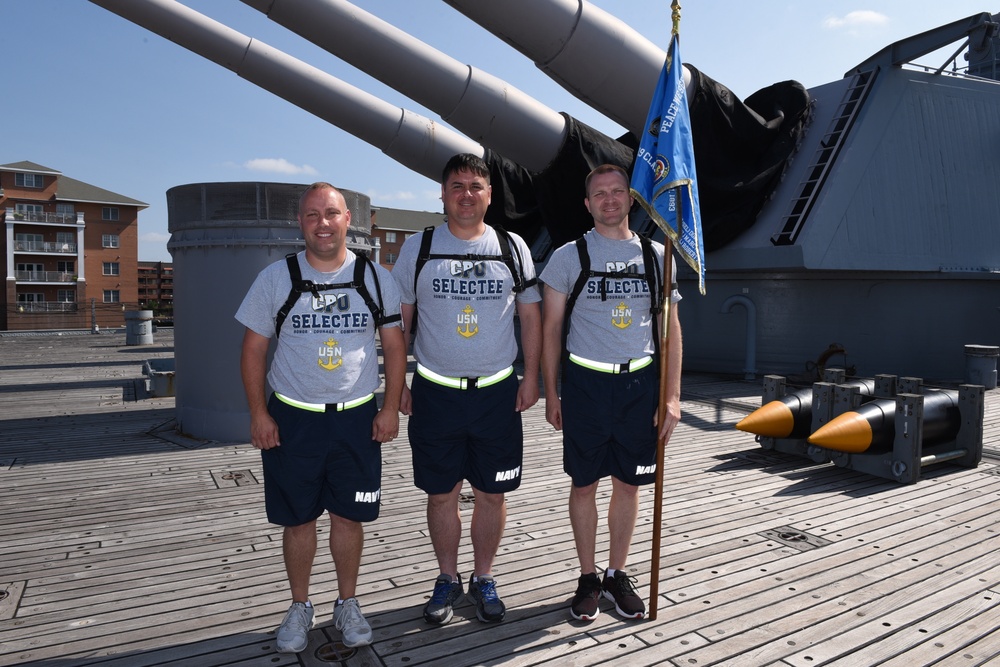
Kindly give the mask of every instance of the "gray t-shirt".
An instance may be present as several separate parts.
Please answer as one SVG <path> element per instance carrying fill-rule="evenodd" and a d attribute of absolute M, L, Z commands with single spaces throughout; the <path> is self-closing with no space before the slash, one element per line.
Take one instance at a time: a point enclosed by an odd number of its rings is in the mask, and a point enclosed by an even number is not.
<path fill-rule="evenodd" d="M 404 304 L 417 304 L 418 317 L 413 353 L 419 363 L 440 374 L 455 377 L 470 377 L 491 375 L 511 365 L 516 358 L 517 348 L 514 332 L 515 299 L 512 273 L 501 260 L 432 259 L 427 261 L 419 274 L 417 288 L 414 293 L 414 273 L 424 231 L 405 240 L 392 272 Z M 500 245 L 494 229 L 488 226 L 482 237 L 471 241 L 457 239 L 445 224 L 434 229 L 430 253 L 437 255 L 465 255 L 500 256 Z M 526 281 L 535 278 L 535 272 L 529 249 L 518 235 L 510 234 L 515 264 L 519 256 L 523 262 L 522 271 Z M 515 295 L 517 303 L 536 303 L 542 300 L 537 288 L 533 286 Z"/>
<path fill-rule="evenodd" d="M 368 395 L 380 386 L 373 317 L 363 299 L 354 288 L 320 291 L 318 300 L 309 291 L 300 296 L 283 323 L 267 378 L 273 390 L 295 400 L 312 403 L 331 403 L 346 402 Z M 264 337 L 271 338 L 275 335 L 275 317 L 291 290 L 291 279 L 284 259 L 264 268 L 255 280 L 235 316 L 240 323 Z M 351 283 L 358 258 L 351 251 L 340 269 L 329 273 L 317 271 L 307 262 L 303 250 L 297 257 L 303 279 L 319 284 Z M 399 294 L 390 273 L 376 264 L 384 313 L 389 316 L 400 312 Z M 374 277 L 370 267 L 365 269 L 365 284 L 373 299 L 378 300 Z M 398 321 L 386 326 L 400 326 Z"/>
<path fill-rule="evenodd" d="M 605 272 L 627 270 L 627 278 L 606 278 L 605 289 L 606 300 L 602 300 L 600 277 L 589 277 L 571 312 L 566 346 L 570 352 L 586 359 L 608 363 L 622 363 L 654 353 L 654 337 L 653 319 L 650 312 L 650 295 L 645 276 L 641 243 L 635 234 L 628 240 L 609 239 L 592 230 L 584 234 L 592 270 Z M 539 278 L 547 286 L 567 296 L 571 293 L 581 271 L 578 252 L 573 241 L 555 250 Z M 664 248 L 662 244 L 653 241 L 653 250 L 662 268 Z M 675 288 L 671 294 L 671 303 L 676 303 L 682 298 Z M 672 263 L 673 273 L 671 284 L 676 280 L 676 268 Z"/>

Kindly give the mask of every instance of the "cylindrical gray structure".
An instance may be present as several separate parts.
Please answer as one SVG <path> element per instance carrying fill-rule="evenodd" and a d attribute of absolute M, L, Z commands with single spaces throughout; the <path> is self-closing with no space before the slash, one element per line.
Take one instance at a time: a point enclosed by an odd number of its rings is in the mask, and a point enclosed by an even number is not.
<path fill-rule="evenodd" d="M 299 196 L 307 185 L 279 183 L 238 182 L 179 185 L 167 191 L 168 225 L 171 236 L 168 247 L 174 262 L 174 304 L 176 380 L 176 417 L 180 433 L 198 438 L 226 442 L 249 442 L 249 415 L 240 372 L 240 355 L 244 329 L 233 317 L 258 272 L 269 264 L 304 248 L 296 215 Z M 351 211 L 352 225 L 347 244 L 355 248 L 370 248 L 370 200 L 366 195 L 341 189 Z"/>
<path fill-rule="evenodd" d="M 1000 355 L 1000 346 L 980 345 L 965 345 L 966 363 L 966 379 L 967 384 L 982 385 L 988 390 L 997 388 L 997 366 Z"/>
<path fill-rule="evenodd" d="M 125 311 L 126 338 L 126 345 L 148 345 L 154 342 L 152 329 L 153 311 L 149 310 L 142 310 L 138 311 Z"/>

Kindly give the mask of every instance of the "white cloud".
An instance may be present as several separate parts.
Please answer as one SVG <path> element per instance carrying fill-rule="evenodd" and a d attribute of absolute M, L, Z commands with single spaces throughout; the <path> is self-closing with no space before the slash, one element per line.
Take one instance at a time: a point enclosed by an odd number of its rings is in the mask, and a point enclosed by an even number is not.
<path fill-rule="evenodd" d="M 155 232 L 150 231 L 139 234 L 138 239 L 140 242 L 153 243 L 167 243 L 169 240 L 171 235 L 169 233 Z"/>
<path fill-rule="evenodd" d="M 318 174 L 318 171 L 310 165 L 295 165 L 283 158 L 256 158 L 245 162 L 243 166 L 252 171 L 257 171 L 290 175 L 295 175 L 304 174 L 313 176 Z"/>
<path fill-rule="evenodd" d="M 410 191 L 380 192 L 373 190 L 367 191 L 367 193 L 372 202 L 388 202 L 411 201 L 417 199 L 417 195 Z"/>
<path fill-rule="evenodd" d="M 845 29 L 849 32 L 853 32 L 860 29 L 883 26 L 889 22 L 888 16 L 872 10 L 857 10 L 848 13 L 842 17 L 829 17 L 824 20 L 824 27 L 831 29 L 838 30 Z"/>

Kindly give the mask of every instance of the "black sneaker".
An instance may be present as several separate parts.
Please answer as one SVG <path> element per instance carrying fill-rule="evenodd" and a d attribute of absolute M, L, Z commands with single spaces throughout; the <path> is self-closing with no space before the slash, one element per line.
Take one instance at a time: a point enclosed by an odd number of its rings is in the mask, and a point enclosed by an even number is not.
<path fill-rule="evenodd" d="M 474 574 L 470 577 L 469 596 L 476 605 L 478 619 L 483 622 L 501 622 L 505 616 L 505 605 L 497 594 L 495 580 L 491 577 L 481 577 L 477 580 Z"/>
<path fill-rule="evenodd" d="M 645 615 L 645 607 L 643 601 L 638 595 L 634 587 L 635 578 L 630 577 L 623 571 L 617 570 L 613 578 L 605 574 L 602 587 L 604 598 L 614 601 L 617 613 L 624 619 L 642 619 Z"/>
<path fill-rule="evenodd" d="M 600 614 L 599 601 L 602 596 L 602 582 L 596 573 L 589 573 L 579 577 L 577 589 L 572 600 L 570 612 L 573 619 L 584 621 L 593 621 Z"/>
<path fill-rule="evenodd" d="M 426 622 L 437 625 L 447 624 L 453 616 L 453 606 L 463 595 L 462 585 L 460 581 L 453 582 L 450 576 L 442 574 L 436 579 L 434 589 L 430 599 L 424 607 L 423 615 Z"/>

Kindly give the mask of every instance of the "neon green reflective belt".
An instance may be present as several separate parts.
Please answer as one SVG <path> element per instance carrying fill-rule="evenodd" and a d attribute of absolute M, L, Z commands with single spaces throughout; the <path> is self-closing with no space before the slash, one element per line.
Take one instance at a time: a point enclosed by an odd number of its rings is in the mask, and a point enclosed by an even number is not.
<path fill-rule="evenodd" d="M 639 370 L 649 365 L 653 360 L 652 356 L 647 356 L 631 360 L 622 364 L 617 364 L 595 361 L 583 358 L 571 353 L 569 356 L 570 360 L 583 367 L 602 372 L 616 374 L 632 372 Z"/>
<path fill-rule="evenodd" d="M 274 392 L 275 396 L 284 403 L 302 409 L 317 412 L 325 412 L 329 409 L 334 409 L 339 412 L 363 405 L 374 398 L 374 393 L 347 402 L 331 404 L 326 404 L 310 403 L 296 400 Z"/>
<path fill-rule="evenodd" d="M 418 363 L 416 369 L 417 373 L 426 379 L 437 384 L 456 389 L 464 390 L 478 388 L 484 388 L 497 383 L 509 377 L 513 372 L 513 366 L 510 366 L 498 372 L 488 376 L 474 377 L 470 378 L 460 377 L 452 377 L 441 375 L 425 367 Z"/>

